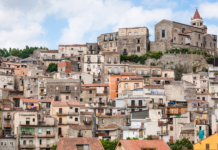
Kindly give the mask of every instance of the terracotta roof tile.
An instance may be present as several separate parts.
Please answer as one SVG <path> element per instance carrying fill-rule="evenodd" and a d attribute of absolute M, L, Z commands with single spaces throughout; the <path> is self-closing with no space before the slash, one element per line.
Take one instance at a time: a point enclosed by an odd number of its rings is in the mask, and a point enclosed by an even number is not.
<path fill-rule="evenodd" d="M 138 150 L 142 148 L 144 149 L 149 148 L 156 148 L 156 150 L 170 150 L 170 147 L 162 140 L 120 140 L 119 143 L 121 143 L 125 150 Z"/>
<path fill-rule="evenodd" d="M 38 99 L 39 102 L 52 102 L 52 100 L 50 99 Z"/>
<path fill-rule="evenodd" d="M 75 105 L 80 105 L 80 103 L 78 102 L 55 102 L 57 101 L 54 102 L 53 100 L 52 104 L 55 105 L 67 105 L 65 106 L 72 105 L 70 106 Z"/>
<path fill-rule="evenodd" d="M 130 115 L 120 115 L 108 116 L 104 115 L 100 115 L 97 117 L 106 118 L 112 118 L 115 117 L 113 118 L 119 117 L 117 118 L 121 117 L 125 117 Z"/>
<path fill-rule="evenodd" d="M 14 107 L 13 110 L 16 111 L 23 111 L 23 108 L 21 107 Z"/>
<path fill-rule="evenodd" d="M 80 130 L 91 130 L 91 128 L 84 125 L 71 125 L 69 126 L 73 129 Z"/>
<path fill-rule="evenodd" d="M 191 17 L 191 20 L 198 19 L 202 19 L 198 11 L 198 9 L 196 9 L 195 13 L 193 17 L 192 19 Z"/>
<path fill-rule="evenodd" d="M 77 150 L 77 144 L 88 144 L 90 147 L 90 149 L 95 150 L 104 150 L 104 149 L 99 139 L 97 138 L 99 137 L 84 137 L 72 138 L 66 137 L 64 138 L 60 138 L 58 143 L 57 150 Z"/>
<path fill-rule="evenodd" d="M 86 47 L 86 44 L 73 44 L 71 45 L 59 45 L 59 47 Z"/>
<path fill-rule="evenodd" d="M 108 87 L 109 85 L 109 83 L 100 83 L 98 84 L 85 84 L 81 86 L 83 87 Z"/>
<path fill-rule="evenodd" d="M 187 102 L 196 102 L 205 103 L 205 101 L 197 99 L 186 99 Z"/>
<path fill-rule="evenodd" d="M 178 33 L 179 35 L 190 36 L 190 35 L 183 33 Z"/>
<path fill-rule="evenodd" d="M 14 89 L 2 88 L 0 88 L 0 90 L 7 91 L 16 91 Z"/>
<path fill-rule="evenodd" d="M 133 72 L 121 72 L 120 75 L 123 76 L 134 76 L 137 75 Z"/>
<path fill-rule="evenodd" d="M 34 103 L 38 103 L 38 100 L 36 99 L 20 99 L 21 101 L 26 102 Z"/>
<path fill-rule="evenodd" d="M 117 125 L 115 124 L 111 124 L 107 126 L 102 128 L 99 128 L 99 130 L 108 129 L 119 129 L 121 128 Z"/>
<path fill-rule="evenodd" d="M 191 130 L 183 130 L 179 133 L 182 134 L 194 134 L 194 129 L 189 129 Z"/>
<path fill-rule="evenodd" d="M 202 93 L 196 93 L 196 95 L 210 95 L 210 93 L 209 92 L 206 92 Z"/>
<path fill-rule="evenodd" d="M 157 89 L 164 89 L 164 86 L 160 85 L 147 85 L 143 87 L 146 87 L 144 88 Z"/>
<path fill-rule="evenodd" d="M 156 80 L 160 80 L 171 81 L 173 80 L 173 78 L 167 77 L 150 77 L 150 79 Z"/>
<path fill-rule="evenodd" d="M 58 50 L 40 50 L 41 53 L 58 53 Z"/>
<path fill-rule="evenodd" d="M 13 98 L 22 98 L 26 99 L 26 97 L 22 95 L 9 95 Z"/>

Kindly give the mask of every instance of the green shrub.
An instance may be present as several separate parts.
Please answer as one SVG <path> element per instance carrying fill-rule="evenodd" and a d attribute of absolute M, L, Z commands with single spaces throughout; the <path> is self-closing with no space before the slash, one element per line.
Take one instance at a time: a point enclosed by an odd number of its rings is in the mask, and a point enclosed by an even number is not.
<path fill-rule="evenodd" d="M 192 67 L 193 72 L 196 72 L 197 67 L 195 66 Z"/>
<path fill-rule="evenodd" d="M 208 57 L 210 58 L 206 59 L 207 63 L 213 62 L 212 61 L 212 57 Z"/>
<path fill-rule="evenodd" d="M 117 144 L 118 144 L 118 140 L 109 141 L 105 140 L 100 140 L 105 150 L 114 150 L 115 149 Z"/>

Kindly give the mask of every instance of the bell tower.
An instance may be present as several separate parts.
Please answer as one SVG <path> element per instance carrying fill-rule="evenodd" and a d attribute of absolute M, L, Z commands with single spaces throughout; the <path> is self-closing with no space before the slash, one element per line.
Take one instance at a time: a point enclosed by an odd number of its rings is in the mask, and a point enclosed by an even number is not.
<path fill-rule="evenodd" d="M 197 8 L 194 15 L 191 19 L 191 23 L 190 21 L 191 25 L 192 26 L 202 28 L 204 28 L 204 33 L 207 33 L 207 26 L 203 24 L 203 20 L 198 11 L 198 10 Z"/>

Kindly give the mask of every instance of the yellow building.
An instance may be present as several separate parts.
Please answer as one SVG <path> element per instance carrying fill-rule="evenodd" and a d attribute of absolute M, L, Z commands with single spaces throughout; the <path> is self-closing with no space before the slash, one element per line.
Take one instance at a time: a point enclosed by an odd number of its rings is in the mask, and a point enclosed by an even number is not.
<path fill-rule="evenodd" d="M 193 145 L 193 150 L 217 150 L 218 148 L 218 133 L 216 133 L 204 139 Z"/>
<path fill-rule="evenodd" d="M 174 79 L 175 78 L 174 71 L 175 70 L 162 70 L 162 77 L 169 77 Z"/>
<path fill-rule="evenodd" d="M 130 78 L 125 78 L 120 80 L 118 83 L 118 88 L 116 89 L 118 92 L 118 96 L 121 97 L 122 97 L 122 92 L 124 91 L 128 91 L 140 88 L 142 88 L 144 84 L 144 78 L 142 77 L 128 77 Z"/>

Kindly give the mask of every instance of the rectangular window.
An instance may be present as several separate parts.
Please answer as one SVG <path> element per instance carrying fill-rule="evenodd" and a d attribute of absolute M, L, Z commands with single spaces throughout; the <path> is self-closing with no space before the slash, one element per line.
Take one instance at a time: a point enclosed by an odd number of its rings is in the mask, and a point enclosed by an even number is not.
<path fill-rule="evenodd" d="M 102 119 L 102 125 L 104 123 L 104 119 Z"/>
<path fill-rule="evenodd" d="M 78 121 L 78 118 L 75 118 L 75 121 Z"/>
<path fill-rule="evenodd" d="M 134 35 L 137 35 L 137 32 L 134 32 Z"/>
<path fill-rule="evenodd" d="M 107 48 L 107 43 L 105 43 L 104 47 Z"/>
<path fill-rule="evenodd" d="M 170 131 L 173 131 L 173 126 L 170 126 Z"/>
<path fill-rule="evenodd" d="M 69 100 L 69 96 L 66 96 L 66 100 Z"/>
<path fill-rule="evenodd" d="M 165 30 L 162 30 L 162 38 L 166 37 L 165 36 Z"/>
<path fill-rule="evenodd" d="M 113 47 L 113 43 L 110 43 L 110 47 Z"/>
<path fill-rule="evenodd" d="M 118 34 L 116 34 L 116 41 L 118 38 Z"/>
<path fill-rule="evenodd" d="M 107 35 L 104 35 L 104 41 L 107 41 Z"/>
<path fill-rule="evenodd" d="M 125 89 L 128 89 L 128 83 L 125 83 Z"/>
<path fill-rule="evenodd" d="M 35 118 L 33 118 L 33 122 L 35 122 Z"/>
<path fill-rule="evenodd" d="M 116 41 L 116 45 L 117 47 L 117 43 Z"/>
<path fill-rule="evenodd" d="M 137 51 L 140 52 L 140 46 L 137 46 Z"/>
<path fill-rule="evenodd" d="M 139 83 L 135 83 L 134 86 L 134 87 L 136 90 L 138 86 L 139 88 Z"/>
<path fill-rule="evenodd" d="M 52 59 L 55 59 L 55 55 L 52 55 Z"/>
<path fill-rule="evenodd" d="M 113 40 L 113 35 L 111 33 L 110 38 L 110 40 Z"/>
<path fill-rule="evenodd" d="M 92 101 L 92 98 L 89 98 L 89 101 Z"/>
<path fill-rule="evenodd" d="M 124 72 L 124 68 L 121 68 L 121 72 Z"/>
<path fill-rule="evenodd" d="M 198 46 L 198 42 L 196 42 L 196 46 Z"/>
<path fill-rule="evenodd" d="M 92 90 L 89 90 L 89 94 L 92 94 Z"/>
<path fill-rule="evenodd" d="M 42 144 L 42 140 L 40 138 L 39 142 L 40 146 Z"/>
<path fill-rule="evenodd" d="M 75 108 L 75 112 L 78 112 L 78 108 Z"/>
<path fill-rule="evenodd" d="M 50 135 L 50 129 L 46 129 L 46 135 Z"/>
<path fill-rule="evenodd" d="M 69 86 L 66 86 L 66 91 L 69 91 Z"/>
<path fill-rule="evenodd" d="M 121 32 L 121 35 L 124 35 L 124 32 Z"/>
<path fill-rule="evenodd" d="M 131 34 L 131 32 L 129 32 L 129 37 Z"/>
<path fill-rule="evenodd" d="M 42 133 L 42 129 L 39 128 L 38 131 L 38 133 Z"/>
<path fill-rule="evenodd" d="M 144 34 L 144 31 L 141 31 L 141 34 Z"/>
<path fill-rule="evenodd" d="M 124 40 L 124 44 L 128 43 L 126 42 L 128 41 Z"/>
<path fill-rule="evenodd" d="M 26 124 L 29 125 L 30 123 L 30 118 L 26 118 Z"/>

